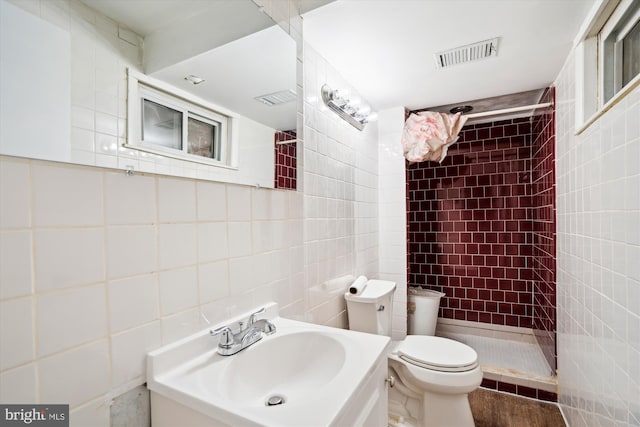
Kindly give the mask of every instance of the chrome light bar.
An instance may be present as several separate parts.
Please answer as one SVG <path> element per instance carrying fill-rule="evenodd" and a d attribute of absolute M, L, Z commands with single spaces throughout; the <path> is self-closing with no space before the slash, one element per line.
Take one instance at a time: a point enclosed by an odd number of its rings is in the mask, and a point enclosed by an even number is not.
<path fill-rule="evenodd" d="M 325 83 L 321 89 L 321 94 L 323 101 L 328 108 L 336 113 L 344 120 L 362 132 L 366 123 L 372 120 L 375 113 L 371 113 L 371 108 L 366 104 L 361 103 L 361 101 L 355 98 L 349 98 L 348 93 L 344 91 L 337 90 L 333 90 Z"/>

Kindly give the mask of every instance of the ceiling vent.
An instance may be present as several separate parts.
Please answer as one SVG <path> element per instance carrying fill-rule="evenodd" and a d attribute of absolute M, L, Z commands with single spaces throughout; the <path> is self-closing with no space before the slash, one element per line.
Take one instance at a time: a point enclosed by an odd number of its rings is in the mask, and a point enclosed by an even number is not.
<path fill-rule="evenodd" d="M 296 100 L 296 92 L 290 89 L 277 92 L 256 97 L 254 99 L 264 104 L 269 106 L 273 106 L 282 104 Z"/>
<path fill-rule="evenodd" d="M 455 48 L 450 50 L 437 53 L 434 56 L 437 68 L 445 68 L 460 64 L 487 58 L 497 55 L 498 42 L 499 38 L 497 37 L 492 39 L 487 40 Z"/>

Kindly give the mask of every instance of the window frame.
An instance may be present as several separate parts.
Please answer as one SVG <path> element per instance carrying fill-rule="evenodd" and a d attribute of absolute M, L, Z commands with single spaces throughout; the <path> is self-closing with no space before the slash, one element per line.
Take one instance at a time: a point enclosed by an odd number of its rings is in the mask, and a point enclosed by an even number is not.
<path fill-rule="evenodd" d="M 601 108 L 615 97 L 626 85 L 622 85 L 622 62 L 623 60 L 622 43 L 624 39 L 640 20 L 640 6 L 634 11 L 630 10 L 635 3 L 631 0 L 624 0 L 618 5 L 602 28 L 598 34 L 598 41 L 599 73 L 601 77 L 599 80 L 599 95 L 598 103 Z M 609 52 L 609 38 L 617 31 L 612 47 L 613 53 Z M 611 71 L 606 69 L 608 66 L 613 68 L 612 75 L 608 75 Z M 627 85 L 632 83 L 638 78 L 637 74 Z M 630 17 L 625 15 L 630 11 L 634 13 Z M 612 90 L 613 93 L 609 96 L 608 92 Z M 608 81 L 612 78 L 613 82 Z"/>
<path fill-rule="evenodd" d="M 128 148 L 163 156 L 196 163 L 231 169 L 237 169 L 238 135 L 238 116 L 227 110 L 200 99 L 187 92 L 137 72 L 129 68 L 128 72 L 127 129 L 127 136 L 124 146 Z M 145 142 L 143 138 L 143 104 L 145 99 L 152 102 L 182 113 L 182 146 L 180 150 L 149 142 Z M 217 147 L 217 156 L 210 158 L 188 153 L 188 126 L 189 118 L 215 126 L 219 126 L 221 136 L 214 143 Z"/>
<path fill-rule="evenodd" d="M 621 54 L 621 41 L 640 19 L 640 9 L 636 10 L 632 15 L 628 16 L 627 12 L 635 5 L 634 0 L 599 0 L 594 6 L 584 23 L 580 33 L 576 39 L 576 98 L 575 133 L 580 134 L 606 112 L 619 102 L 640 83 L 640 74 L 636 75 L 633 79 L 624 86 L 614 78 L 613 84 L 614 88 L 613 94 L 605 101 L 606 83 L 605 79 L 606 39 L 615 31 L 622 28 L 617 37 L 618 47 L 613 47 L 619 51 L 613 53 L 614 57 L 610 60 L 616 62 L 616 54 Z"/>

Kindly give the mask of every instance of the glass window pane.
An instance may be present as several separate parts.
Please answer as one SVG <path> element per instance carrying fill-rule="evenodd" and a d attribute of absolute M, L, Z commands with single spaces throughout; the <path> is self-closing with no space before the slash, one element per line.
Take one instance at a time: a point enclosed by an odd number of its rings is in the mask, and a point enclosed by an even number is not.
<path fill-rule="evenodd" d="M 208 158 L 219 160 L 219 156 L 217 146 L 219 127 L 190 117 L 188 119 L 188 138 L 187 153 Z"/>
<path fill-rule="evenodd" d="M 640 73 L 640 22 L 638 22 L 628 34 L 623 38 L 623 86 L 629 83 L 636 76 Z"/>
<path fill-rule="evenodd" d="M 154 144 L 178 150 L 182 150 L 182 112 L 170 108 L 143 98 L 143 111 L 142 140 L 146 143 Z"/>

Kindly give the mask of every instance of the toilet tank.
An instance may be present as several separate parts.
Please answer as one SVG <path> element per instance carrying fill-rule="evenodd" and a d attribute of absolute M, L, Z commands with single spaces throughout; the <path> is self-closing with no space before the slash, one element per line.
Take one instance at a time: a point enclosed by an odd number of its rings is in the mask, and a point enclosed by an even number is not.
<path fill-rule="evenodd" d="M 364 289 L 357 296 L 346 292 L 345 297 L 347 305 L 347 309 L 349 325 L 349 329 L 352 330 L 387 336 L 391 336 L 392 328 L 392 310 L 393 296 L 396 286 L 396 282 L 381 280 L 368 280 Z"/>

